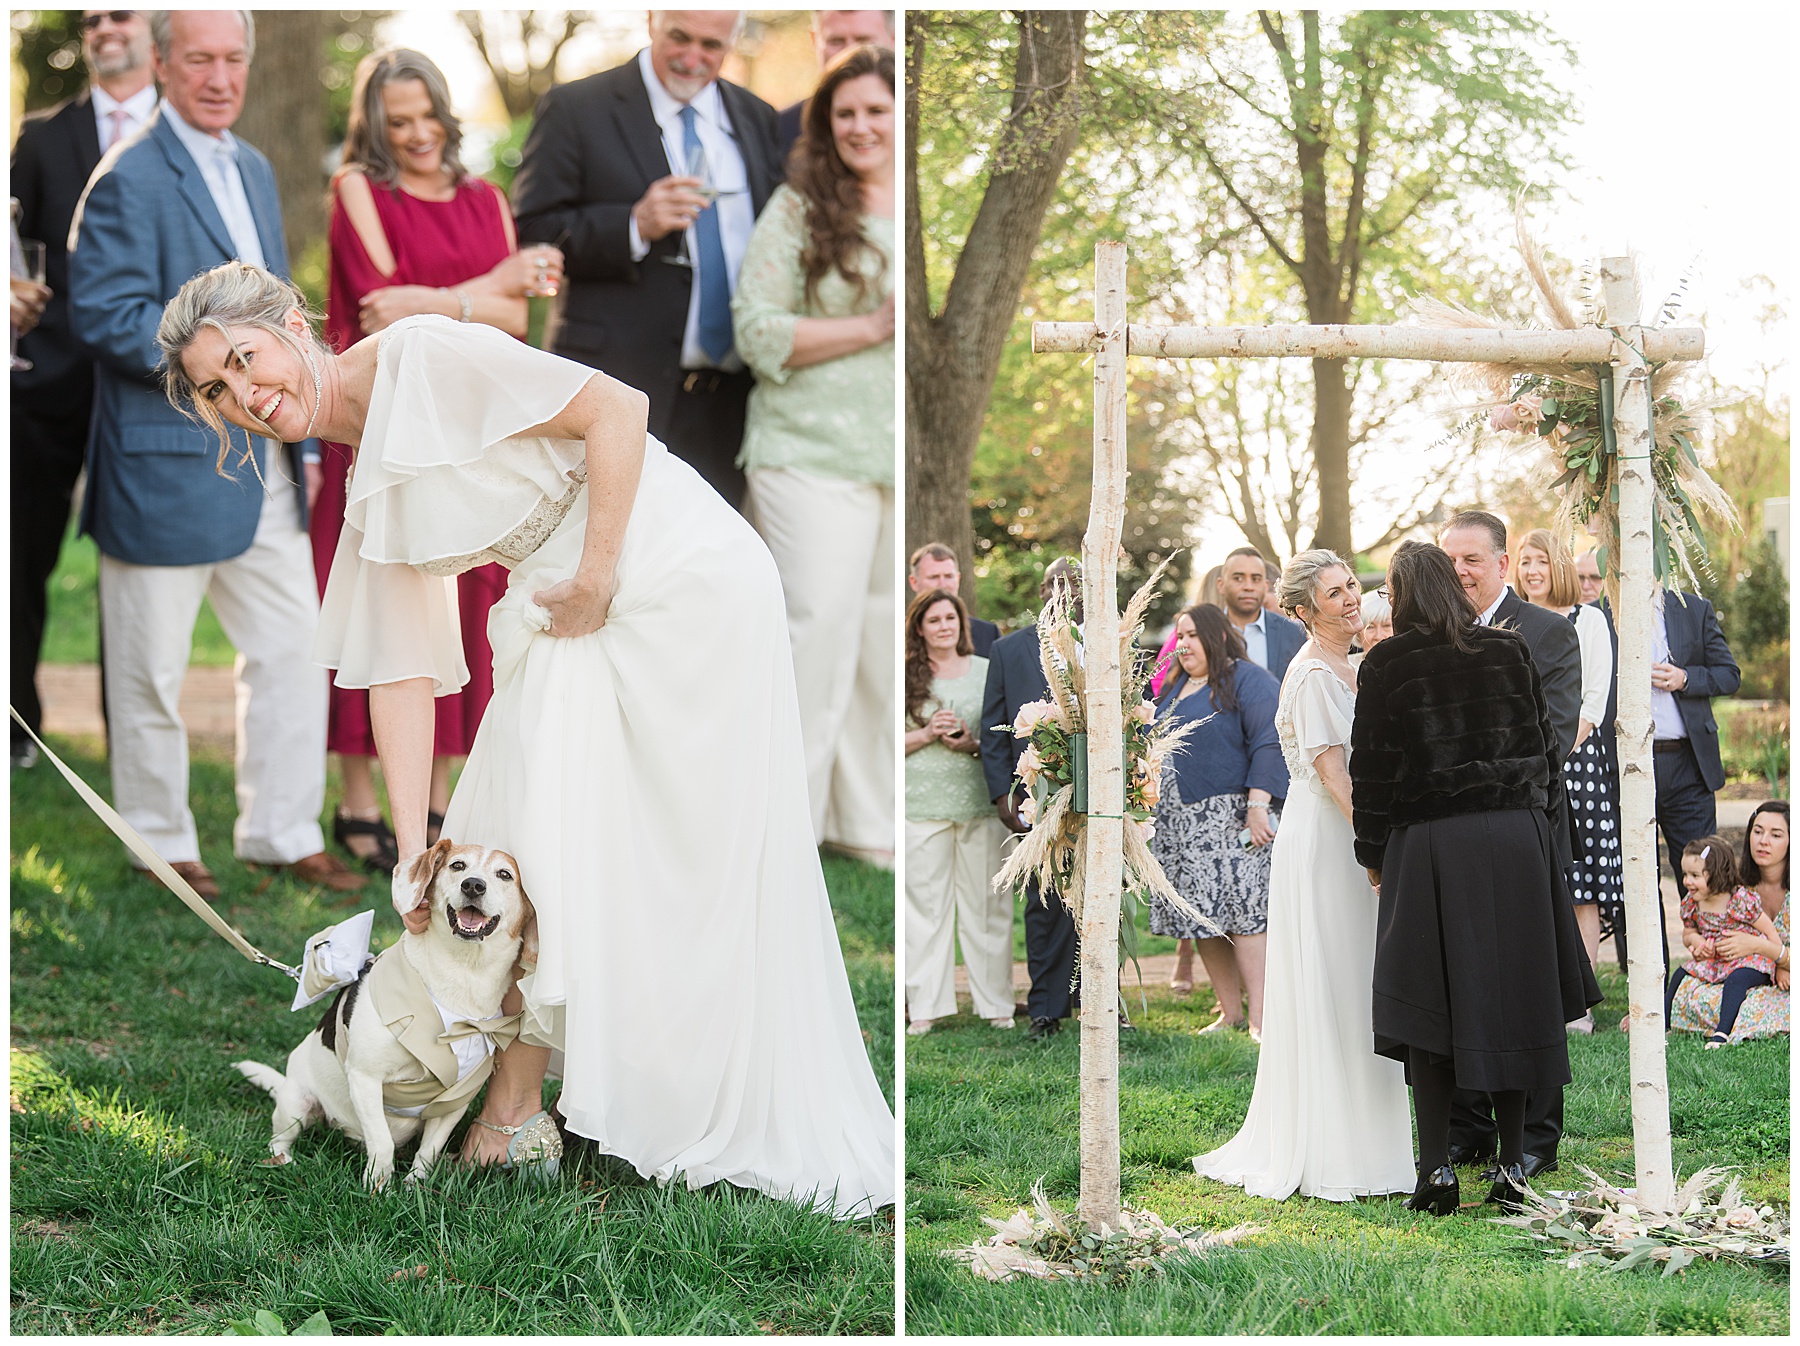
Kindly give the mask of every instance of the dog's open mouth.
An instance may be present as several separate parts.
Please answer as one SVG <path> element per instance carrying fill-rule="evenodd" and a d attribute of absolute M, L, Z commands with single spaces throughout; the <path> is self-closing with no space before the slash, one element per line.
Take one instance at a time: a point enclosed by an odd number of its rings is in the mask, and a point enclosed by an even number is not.
<path fill-rule="evenodd" d="M 500 913 L 489 917 L 476 907 L 447 907 L 447 914 L 452 931 L 459 937 L 475 941 L 483 940 L 494 932 L 501 919 Z"/>

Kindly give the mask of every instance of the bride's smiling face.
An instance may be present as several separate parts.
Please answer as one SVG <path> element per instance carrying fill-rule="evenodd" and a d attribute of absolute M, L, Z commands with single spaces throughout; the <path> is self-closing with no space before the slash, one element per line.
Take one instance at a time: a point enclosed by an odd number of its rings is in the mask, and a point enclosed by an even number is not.
<path fill-rule="evenodd" d="M 1315 630 L 1351 635 L 1362 628 L 1360 585 L 1355 576 L 1343 567 L 1333 565 L 1320 571 L 1315 581 L 1311 623 Z"/>
<path fill-rule="evenodd" d="M 230 340 L 216 327 L 203 327 L 181 356 L 183 369 L 194 384 L 197 398 L 209 402 L 226 422 L 259 435 L 273 435 L 289 443 L 303 439 L 315 412 L 316 384 L 308 362 L 274 332 L 255 326 L 229 327 Z M 297 310 L 289 310 L 286 326 L 296 341 L 304 345 L 312 340 L 304 319 Z"/>

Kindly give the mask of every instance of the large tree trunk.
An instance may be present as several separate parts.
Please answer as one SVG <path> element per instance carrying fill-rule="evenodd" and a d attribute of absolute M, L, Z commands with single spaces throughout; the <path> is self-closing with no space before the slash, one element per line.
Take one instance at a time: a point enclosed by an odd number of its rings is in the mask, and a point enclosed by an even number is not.
<path fill-rule="evenodd" d="M 1315 393 L 1314 419 L 1311 434 L 1311 448 L 1316 470 L 1319 499 L 1318 523 L 1311 545 L 1330 549 L 1347 559 L 1354 559 L 1354 549 L 1351 535 L 1349 450 L 1352 398 L 1344 359 L 1313 359 L 1312 364 Z"/>
<path fill-rule="evenodd" d="M 296 263 L 307 244 L 325 233 L 325 134 L 327 93 L 321 78 L 328 32 L 325 12 L 314 10 L 255 11 L 256 55 L 249 74 L 245 106 L 232 132 L 253 145 L 271 161 L 282 208 L 285 238 L 291 265 Z"/>
<path fill-rule="evenodd" d="M 952 546 L 967 569 L 973 566 L 973 532 L 968 494 L 972 461 L 1001 355 L 1049 203 L 1078 138 L 1085 28 L 1085 11 L 1020 12 L 1012 107 L 991 157 L 992 171 L 939 315 L 931 315 L 918 190 L 918 103 L 914 85 L 924 48 L 923 19 L 910 14 L 907 115 L 906 332 L 906 540 L 909 551 L 927 540 Z"/>

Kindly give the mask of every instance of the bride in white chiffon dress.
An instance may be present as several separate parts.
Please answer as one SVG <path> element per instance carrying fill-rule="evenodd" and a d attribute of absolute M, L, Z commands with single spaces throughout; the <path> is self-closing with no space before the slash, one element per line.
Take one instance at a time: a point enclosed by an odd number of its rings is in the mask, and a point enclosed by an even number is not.
<path fill-rule="evenodd" d="M 223 288 L 221 342 L 186 309 L 170 337 L 201 397 L 228 420 L 292 439 L 301 420 L 359 442 L 342 537 L 323 602 L 317 652 L 343 686 L 454 692 L 465 682 L 453 573 L 494 558 L 512 568 L 508 591 L 489 616 L 495 689 L 444 821 L 443 836 L 510 851 L 536 911 L 541 957 L 521 982 L 525 1030 L 489 1086 L 490 1100 L 519 1046 L 561 1049 L 565 1125 L 651 1178 L 739 1184 L 849 1218 L 893 1202 L 895 1123 L 866 1056 L 813 838 L 782 589 L 770 555 L 749 525 L 687 466 L 642 432 L 642 397 L 588 368 L 529 347 L 491 328 L 430 316 L 405 319 L 339 356 L 257 321 L 235 323 Z M 598 629 L 570 636 L 569 582 L 596 546 L 585 482 L 600 464 L 595 517 L 628 520 L 614 538 L 610 605 L 601 596 Z M 423 848 L 411 771 L 383 753 L 403 856 Z M 550 433 L 588 404 L 608 408 L 569 438 Z M 545 1051 L 518 1093 L 533 1114 Z M 397 877 L 396 906 L 411 901 Z"/>
<path fill-rule="evenodd" d="M 1402 1067 L 1375 1054 L 1371 1018 L 1377 899 L 1353 850 L 1348 769 L 1355 692 L 1347 657 L 1351 634 L 1361 625 L 1355 578 L 1331 552 L 1315 551 L 1297 556 L 1282 577 L 1281 600 L 1307 622 L 1314 638 L 1296 654 L 1283 680 L 1275 723 L 1291 781 L 1271 860 L 1262 1040 L 1253 1097 L 1243 1126 L 1227 1145 L 1193 1160 L 1197 1173 L 1277 1201 L 1295 1193 L 1336 1201 L 1413 1190 L 1415 1183 L 1410 1109 Z"/>

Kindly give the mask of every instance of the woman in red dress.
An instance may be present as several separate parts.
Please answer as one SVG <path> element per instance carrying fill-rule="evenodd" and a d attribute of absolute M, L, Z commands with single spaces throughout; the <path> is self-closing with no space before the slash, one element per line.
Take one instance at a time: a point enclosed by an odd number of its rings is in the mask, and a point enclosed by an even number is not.
<path fill-rule="evenodd" d="M 329 342 L 339 351 L 407 316 L 429 312 L 492 325 L 522 339 L 527 332 L 527 297 L 555 294 L 562 276 L 562 254 L 545 244 L 518 251 L 510 210 L 500 189 L 464 170 L 459 158 L 460 122 L 451 110 L 445 78 L 430 59 L 413 50 L 393 49 L 366 57 L 357 70 L 342 167 L 334 178 L 326 325 Z M 450 759 L 467 755 L 492 689 L 491 656 L 486 634 L 488 608 L 506 591 L 506 571 L 490 564 L 458 577 L 462 637 L 470 681 L 460 693 L 437 699 L 431 802 L 432 840 L 448 802 Z M 332 829 L 338 842 L 376 873 L 389 874 L 398 860 L 393 834 L 382 817 L 371 769 L 375 752 L 366 691 L 341 689 L 331 686 L 328 749 L 338 754 L 344 794 Z M 316 574 L 322 595 L 343 523 L 350 450 L 327 441 L 323 446 L 322 479 L 310 522 Z"/>

